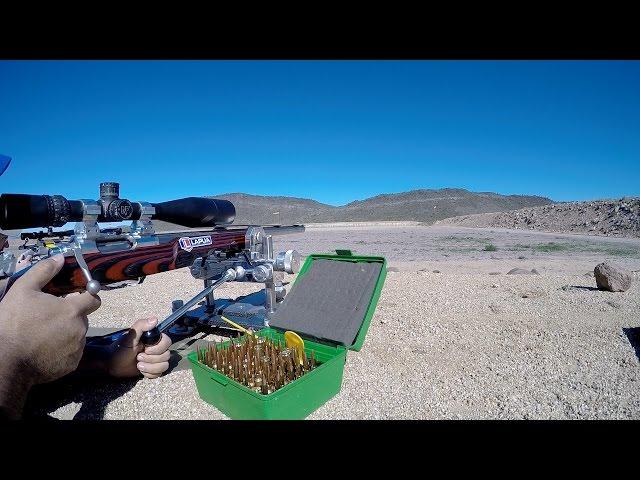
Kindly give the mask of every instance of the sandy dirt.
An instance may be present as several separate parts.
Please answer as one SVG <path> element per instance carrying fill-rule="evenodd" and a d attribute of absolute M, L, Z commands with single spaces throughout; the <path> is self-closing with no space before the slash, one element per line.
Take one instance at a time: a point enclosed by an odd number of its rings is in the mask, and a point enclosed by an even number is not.
<path fill-rule="evenodd" d="M 389 274 L 362 351 L 349 353 L 341 392 L 308 418 L 318 419 L 554 418 L 640 418 L 640 239 L 600 237 L 499 229 L 480 229 L 395 223 L 383 225 L 370 224 L 310 226 L 305 233 L 276 238 L 276 249 L 296 248 L 304 255 L 346 247 L 358 254 L 384 255 L 389 263 Z M 191 373 L 182 363 L 158 380 L 109 381 L 83 381 L 67 379 L 35 389 L 30 398 L 26 416 L 50 415 L 56 418 L 97 419 L 222 419 L 227 417 L 199 398 Z M 202 285 L 185 270 L 151 276 L 140 286 L 102 293 L 103 307 L 89 318 L 92 328 L 125 328 L 136 318 L 149 315 L 167 316 L 173 299 L 185 299 L 198 292 Z M 634 283 L 628 292 L 612 293 L 595 290 L 594 265 L 607 259 L 634 271 Z M 258 289 L 254 284 L 228 284 L 217 295 L 234 298 Z M 514 267 L 537 270 L 540 275 L 505 275 Z"/>

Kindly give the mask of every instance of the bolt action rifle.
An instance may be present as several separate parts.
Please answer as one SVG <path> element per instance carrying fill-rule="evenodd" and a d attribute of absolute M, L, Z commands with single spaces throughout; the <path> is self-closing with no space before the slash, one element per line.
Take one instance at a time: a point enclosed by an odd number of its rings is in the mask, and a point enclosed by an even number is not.
<path fill-rule="evenodd" d="M 298 273 L 301 257 L 295 249 L 274 254 L 272 236 L 305 231 L 302 225 L 278 226 L 231 226 L 235 216 L 235 206 L 227 200 L 192 197 L 160 203 L 136 202 L 119 197 L 119 183 L 100 183 L 100 198 L 96 200 L 68 200 L 61 195 L 0 194 L 0 228 L 4 230 L 46 227 L 47 231 L 23 232 L 20 237 L 25 243 L 19 248 L 32 253 L 32 263 L 60 253 L 65 257 L 63 268 L 42 290 L 47 293 L 60 296 L 85 290 L 96 296 L 99 292 L 142 282 L 148 275 L 189 267 L 193 277 L 204 281 L 204 290 L 184 304 L 181 300 L 173 301 L 173 313 L 142 338 L 143 344 L 152 345 L 159 341 L 164 331 L 173 338 L 189 336 L 208 327 L 224 334 L 232 334 L 223 316 L 247 328 L 258 329 L 268 325 L 269 318 L 286 294 L 283 273 Z M 250 281 L 264 284 L 263 290 L 235 300 L 214 298 L 213 291 L 227 281 Z M 197 229 L 156 233 L 153 224 L 154 219 Z M 93 345 L 110 344 L 127 330 L 102 337 L 92 337 Z M 11 259 L 5 254 L 3 270 L 10 274 L 16 263 L 15 254 Z M 101 227 L 100 223 L 132 221 L 130 226 Z M 28 268 L 9 276 L 7 290 Z M 73 230 L 53 231 L 69 222 L 76 222 Z M 202 305 L 192 310 L 202 300 Z"/>

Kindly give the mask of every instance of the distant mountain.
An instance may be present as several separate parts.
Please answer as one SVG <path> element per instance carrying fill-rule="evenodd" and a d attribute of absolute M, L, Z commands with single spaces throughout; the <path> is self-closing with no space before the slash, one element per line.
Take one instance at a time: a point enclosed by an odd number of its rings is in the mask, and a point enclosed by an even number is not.
<path fill-rule="evenodd" d="M 473 212 L 477 213 L 498 212 L 532 206 L 545 205 L 553 202 L 548 198 L 536 196 L 504 195 L 487 192 L 472 192 L 462 189 L 454 189 L 449 188 L 436 190 L 415 190 L 407 192 L 394 194 L 383 194 L 361 201 L 352 202 L 340 208 L 338 221 L 370 221 L 393 220 L 419 221 L 427 223 L 432 223 L 440 219 L 467 214 L 461 212 Z"/>
<path fill-rule="evenodd" d="M 241 193 L 230 193 L 211 196 L 210 198 L 226 199 L 232 202 L 236 209 L 236 219 L 233 223 L 244 224 L 269 224 L 278 223 L 282 224 L 301 223 L 318 223 L 333 222 L 342 207 L 336 207 L 313 200 L 293 197 L 252 195 Z"/>
<path fill-rule="evenodd" d="M 273 224 L 345 222 L 360 221 L 416 221 L 431 223 L 448 217 L 480 213 L 499 212 L 553 203 L 549 198 L 536 196 L 504 195 L 486 192 L 472 192 L 462 189 L 447 189 L 434 190 L 416 190 L 400 193 L 380 195 L 360 201 L 355 201 L 343 206 L 332 206 L 308 199 L 289 197 L 258 196 L 241 193 L 230 193 L 217 195 L 210 197 L 230 200 L 236 207 L 236 224 Z"/>
<path fill-rule="evenodd" d="M 278 224 L 383 221 L 417 221 L 431 224 L 439 220 L 451 217 L 483 213 L 504 212 L 529 207 L 541 206 L 553 203 L 549 198 L 537 196 L 511 195 L 503 195 L 487 192 L 472 192 L 462 189 L 447 189 L 429 190 L 424 189 L 392 194 L 383 194 L 360 201 L 355 201 L 343 206 L 331 206 L 311 199 L 277 196 L 263 196 L 240 193 L 227 193 L 208 197 L 230 200 L 236 206 L 236 217 L 234 224 L 240 225 L 247 224 Z M 179 230 L 183 227 L 164 222 L 155 221 L 156 231 Z M 11 231 L 9 235 L 13 238 L 19 235 L 19 231 Z"/>

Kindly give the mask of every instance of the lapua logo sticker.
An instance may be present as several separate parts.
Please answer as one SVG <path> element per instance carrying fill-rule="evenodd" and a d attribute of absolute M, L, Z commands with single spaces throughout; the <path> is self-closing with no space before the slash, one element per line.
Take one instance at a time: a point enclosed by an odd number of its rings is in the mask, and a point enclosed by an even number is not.
<path fill-rule="evenodd" d="M 179 244 L 182 249 L 189 252 L 194 248 L 203 246 L 212 245 L 212 241 L 211 236 L 201 236 L 199 237 L 183 237 L 179 239 Z"/>

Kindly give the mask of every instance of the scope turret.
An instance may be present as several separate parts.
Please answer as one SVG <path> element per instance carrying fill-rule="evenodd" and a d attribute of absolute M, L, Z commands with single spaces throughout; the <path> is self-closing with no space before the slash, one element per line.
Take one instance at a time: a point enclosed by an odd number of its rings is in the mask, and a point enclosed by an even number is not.
<path fill-rule="evenodd" d="M 97 201 L 88 202 L 84 200 L 69 200 L 59 195 L 0 194 L 0 228 L 4 230 L 45 227 L 59 227 L 68 222 L 82 221 L 93 216 L 96 222 L 114 222 L 137 220 L 146 215 L 152 219 L 164 221 L 192 228 L 232 224 L 235 217 L 235 206 L 226 200 L 192 197 L 157 203 L 135 202 L 119 198 L 119 184 L 114 182 L 105 182 L 100 185 L 100 197 Z"/>

